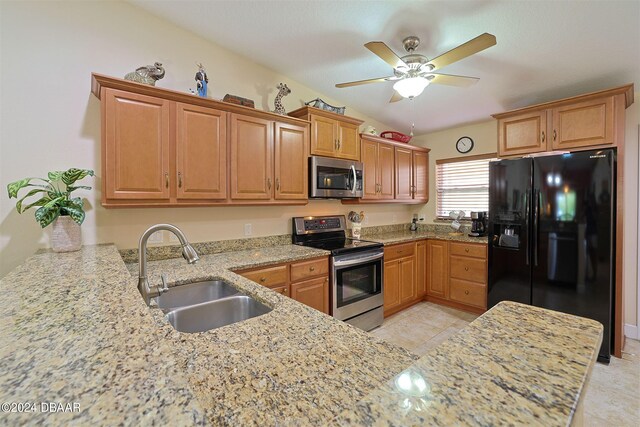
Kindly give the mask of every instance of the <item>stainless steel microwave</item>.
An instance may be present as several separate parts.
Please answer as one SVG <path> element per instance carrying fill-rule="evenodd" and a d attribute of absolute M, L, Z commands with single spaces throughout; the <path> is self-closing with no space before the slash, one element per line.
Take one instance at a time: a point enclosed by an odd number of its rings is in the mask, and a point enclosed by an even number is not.
<path fill-rule="evenodd" d="M 363 196 L 363 165 L 361 162 L 315 156 L 309 157 L 309 196 L 312 198 L 331 198 L 335 199 L 350 198 L 358 198 Z"/>

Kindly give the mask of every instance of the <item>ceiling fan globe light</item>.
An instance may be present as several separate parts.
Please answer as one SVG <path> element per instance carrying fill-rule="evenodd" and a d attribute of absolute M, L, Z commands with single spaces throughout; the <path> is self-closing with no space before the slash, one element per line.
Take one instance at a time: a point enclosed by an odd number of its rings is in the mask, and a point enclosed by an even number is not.
<path fill-rule="evenodd" d="M 428 79 L 421 77 L 413 77 L 400 80 L 395 83 L 393 87 L 402 97 L 407 98 L 412 98 L 417 96 L 421 94 L 426 87 L 430 83 Z"/>

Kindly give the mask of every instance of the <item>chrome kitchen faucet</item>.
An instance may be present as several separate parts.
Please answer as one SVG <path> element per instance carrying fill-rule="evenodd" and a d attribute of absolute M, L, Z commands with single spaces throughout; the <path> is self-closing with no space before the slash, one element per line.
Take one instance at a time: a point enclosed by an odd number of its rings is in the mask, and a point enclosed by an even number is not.
<path fill-rule="evenodd" d="M 147 266 L 146 249 L 148 238 L 156 231 L 164 230 L 172 232 L 179 240 L 182 247 L 182 255 L 189 264 L 194 264 L 199 260 L 199 256 L 195 250 L 188 242 L 183 232 L 176 226 L 169 224 L 156 224 L 147 229 L 142 235 L 139 241 L 139 279 L 138 288 L 146 304 L 150 305 L 151 299 L 158 296 L 168 290 L 165 276 L 162 274 L 162 280 L 163 286 L 151 286 L 148 281 L 147 274 Z"/>

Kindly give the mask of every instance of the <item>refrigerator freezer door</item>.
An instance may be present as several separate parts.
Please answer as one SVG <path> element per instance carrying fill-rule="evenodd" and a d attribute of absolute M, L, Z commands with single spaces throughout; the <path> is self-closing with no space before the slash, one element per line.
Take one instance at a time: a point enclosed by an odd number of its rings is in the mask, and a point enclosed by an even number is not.
<path fill-rule="evenodd" d="M 488 309 L 503 300 L 507 300 L 531 304 L 530 257 L 529 236 L 530 230 L 532 159 L 517 159 L 515 160 L 502 160 L 490 163 L 489 196 L 489 224 L 488 228 L 489 244 L 488 252 L 489 264 Z"/>
<path fill-rule="evenodd" d="M 533 254 L 532 285 L 532 304 L 538 306 L 597 320 L 604 325 L 604 335 L 599 360 L 606 361 L 610 358 L 611 334 L 614 233 L 615 213 L 613 209 L 615 193 L 615 153 L 612 149 L 534 158 L 533 187 L 539 214 L 533 221 L 532 249 Z"/>

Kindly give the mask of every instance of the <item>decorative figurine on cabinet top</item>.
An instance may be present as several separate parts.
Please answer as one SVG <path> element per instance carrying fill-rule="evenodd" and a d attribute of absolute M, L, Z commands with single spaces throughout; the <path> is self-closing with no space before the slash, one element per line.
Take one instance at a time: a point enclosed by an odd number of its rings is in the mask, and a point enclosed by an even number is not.
<path fill-rule="evenodd" d="M 142 66 L 138 68 L 133 72 L 131 72 L 125 75 L 124 79 L 136 82 L 150 85 L 155 86 L 155 81 L 162 79 L 165 75 L 165 70 L 162 66 L 162 63 L 157 62 L 153 65 Z"/>
<path fill-rule="evenodd" d="M 274 100 L 275 108 L 273 112 L 282 115 L 286 115 L 286 112 L 283 106 L 281 101 L 283 97 L 291 93 L 291 91 L 286 84 L 281 83 L 276 86 L 279 91 Z"/>
<path fill-rule="evenodd" d="M 195 76 L 197 92 L 198 96 L 205 98 L 207 97 L 207 92 L 208 78 L 204 67 L 201 63 L 197 63 L 198 70 Z"/>

